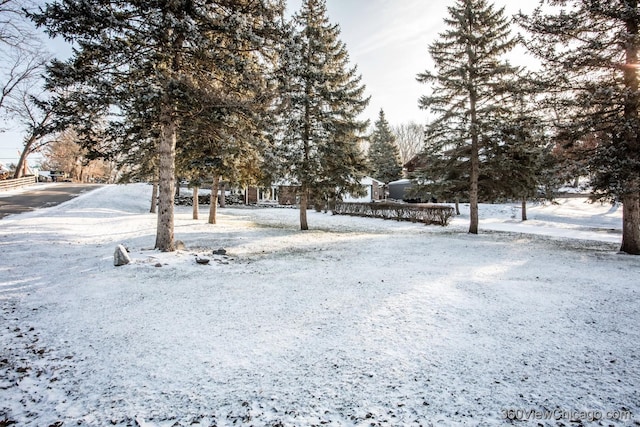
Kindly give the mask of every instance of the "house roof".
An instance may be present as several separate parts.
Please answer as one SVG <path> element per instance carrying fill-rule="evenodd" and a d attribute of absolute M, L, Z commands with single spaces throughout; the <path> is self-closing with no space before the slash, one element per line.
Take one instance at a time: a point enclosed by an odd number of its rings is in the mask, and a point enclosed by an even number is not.
<path fill-rule="evenodd" d="M 360 184 L 365 185 L 371 185 L 375 182 L 379 184 L 380 185 L 384 185 L 384 182 L 380 180 L 367 176 L 366 176 L 361 179 Z"/>
<path fill-rule="evenodd" d="M 412 172 L 416 170 L 425 169 L 427 166 L 427 160 L 426 156 L 421 153 L 419 153 L 414 156 L 407 162 L 403 166 L 408 172 Z"/>
<path fill-rule="evenodd" d="M 388 185 L 393 185 L 408 184 L 412 183 L 412 180 L 410 179 L 405 179 L 407 178 L 398 180 L 388 183 Z"/>

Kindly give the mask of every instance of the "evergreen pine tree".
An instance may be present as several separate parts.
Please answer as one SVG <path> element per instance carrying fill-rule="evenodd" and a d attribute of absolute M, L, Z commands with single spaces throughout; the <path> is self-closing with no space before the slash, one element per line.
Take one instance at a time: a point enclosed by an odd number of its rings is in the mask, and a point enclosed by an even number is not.
<path fill-rule="evenodd" d="M 364 87 L 355 67 L 350 67 L 346 46 L 339 39 L 340 31 L 338 26 L 330 23 L 328 19 L 325 0 L 304 0 L 300 11 L 294 15 L 291 35 L 282 54 L 282 81 L 281 128 L 279 142 L 279 153 L 283 176 L 297 186 L 300 199 L 300 226 L 303 231 L 308 229 L 306 212 L 311 198 L 337 197 L 346 193 L 355 193 L 362 190 L 359 182 L 365 171 L 365 159 L 359 147 L 362 132 L 366 131 L 367 123 L 357 119 L 368 103 L 368 98 L 363 97 Z"/>
<path fill-rule="evenodd" d="M 597 135 L 595 148 L 582 151 L 587 154 L 594 198 L 623 202 L 623 231 L 621 251 L 632 254 L 640 254 L 640 77 L 638 73 L 640 49 L 640 6 L 638 0 L 562 0 L 545 0 L 546 8 L 538 7 L 531 16 L 521 16 L 522 25 L 533 35 L 528 47 L 543 61 L 547 75 L 547 98 L 552 99 L 563 115 L 559 130 L 560 139 L 578 144 Z"/>
<path fill-rule="evenodd" d="M 516 40 L 510 36 L 509 22 L 504 15 L 504 8 L 497 10 L 484 0 L 458 0 L 448 9 L 451 16 L 445 19 L 448 28 L 440 34 L 440 38 L 429 46 L 429 51 L 435 63 L 436 73 L 427 71 L 418 75 L 418 81 L 432 84 L 432 94 L 419 99 L 421 108 L 430 110 L 436 117 L 427 129 L 426 137 L 432 156 L 440 156 L 443 162 L 462 168 L 455 175 L 468 180 L 468 195 L 470 203 L 470 233 L 478 234 L 478 213 L 479 185 L 482 177 L 491 178 L 483 173 L 481 164 L 486 158 L 490 139 L 497 124 L 496 119 L 505 99 L 508 95 L 508 88 L 515 79 L 517 69 L 502 58 L 516 45 Z M 435 181 L 426 175 L 422 181 Z"/>
<path fill-rule="evenodd" d="M 385 117 L 384 111 L 380 110 L 378 119 L 375 123 L 375 127 L 370 139 L 370 143 L 368 157 L 370 172 L 372 177 L 387 183 L 394 181 L 402 177 L 402 166 L 400 162 L 399 150 L 395 142 L 395 137 Z"/>
<path fill-rule="evenodd" d="M 234 109 L 251 103 L 245 97 L 247 93 L 258 93 L 247 89 L 256 86 L 256 69 L 265 63 L 261 54 L 247 55 L 270 47 L 270 38 L 279 36 L 275 23 L 283 8 L 282 0 L 268 0 L 257 2 L 249 0 L 225 1 L 181 0 L 170 2 L 142 2 L 136 1 L 108 2 L 67 0 L 47 3 L 33 18 L 38 25 L 44 25 L 52 36 L 60 36 L 77 44 L 73 55 L 67 62 L 55 61 L 49 72 L 49 86 L 68 90 L 69 96 L 60 102 L 61 109 L 72 115 L 77 123 L 86 123 L 98 115 L 112 117 L 118 113 L 125 113 L 134 103 L 136 108 L 152 110 L 158 129 L 159 208 L 155 248 L 165 251 L 174 251 L 173 210 L 175 187 L 175 162 L 179 128 L 183 119 L 188 119 L 193 100 Z M 78 120 L 77 112 L 82 112 L 87 120 Z M 98 138 L 84 139 L 92 146 Z"/>
<path fill-rule="evenodd" d="M 549 186 L 550 169 L 552 165 L 550 144 L 545 132 L 544 122 L 535 109 L 536 104 L 532 102 L 531 97 L 524 93 L 529 90 L 520 86 L 518 93 L 513 93 L 511 98 L 507 100 L 509 108 L 503 109 L 503 116 L 495 130 L 495 134 L 491 139 L 491 144 L 487 154 L 485 173 L 490 176 L 488 194 L 493 201 L 497 198 L 521 200 L 522 205 L 522 221 L 527 220 L 526 212 L 527 200 L 540 198 L 540 190 Z M 527 79 L 523 78 L 520 83 L 524 86 Z"/>
<path fill-rule="evenodd" d="M 259 183 L 264 169 L 264 153 L 268 145 L 266 135 L 261 130 L 264 125 L 259 114 L 228 114 L 222 114 L 214 108 L 205 109 L 183 126 L 180 132 L 183 144 L 178 153 L 178 162 L 188 175 L 194 178 L 194 182 L 204 181 L 212 184 L 212 200 L 210 206 L 209 223 L 216 224 L 218 190 L 223 181 L 241 185 L 255 185 Z"/>

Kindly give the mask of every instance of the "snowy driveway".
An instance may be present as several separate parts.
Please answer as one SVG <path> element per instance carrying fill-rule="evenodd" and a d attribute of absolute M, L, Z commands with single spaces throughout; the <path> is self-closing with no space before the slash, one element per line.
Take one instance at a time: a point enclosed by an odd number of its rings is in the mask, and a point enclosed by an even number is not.
<path fill-rule="evenodd" d="M 100 187 L 99 185 L 89 184 L 54 183 L 52 184 L 39 184 L 18 190 L 0 192 L 0 219 L 9 215 L 31 211 L 38 208 L 53 206 L 64 202 L 85 192 L 93 190 Z"/>

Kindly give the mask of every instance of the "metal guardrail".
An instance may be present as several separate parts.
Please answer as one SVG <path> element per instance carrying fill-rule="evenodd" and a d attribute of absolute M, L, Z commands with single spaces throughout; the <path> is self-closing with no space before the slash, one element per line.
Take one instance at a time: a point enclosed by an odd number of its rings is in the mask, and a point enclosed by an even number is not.
<path fill-rule="evenodd" d="M 36 176 L 28 176 L 22 178 L 14 179 L 0 180 L 0 191 L 16 189 L 22 187 L 34 184 L 36 183 Z"/>

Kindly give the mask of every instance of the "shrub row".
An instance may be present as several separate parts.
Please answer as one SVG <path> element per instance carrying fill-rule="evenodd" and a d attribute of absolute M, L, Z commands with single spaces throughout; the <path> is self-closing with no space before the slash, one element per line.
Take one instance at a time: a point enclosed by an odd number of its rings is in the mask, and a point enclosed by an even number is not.
<path fill-rule="evenodd" d="M 233 194 L 225 196 L 225 201 L 226 205 L 239 205 L 244 204 L 244 199 L 242 195 Z M 175 205 L 184 206 L 192 206 L 193 202 L 193 196 L 189 195 L 190 196 L 179 196 L 175 197 Z M 210 194 L 204 194 L 202 195 L 198 195 L 198 201 L 200 205 L 209 205 L 211 200 Z"/>
<path fill-rule="evenodd" d="M 444 226 L 448 225 L 450 218 L 454 216 L 455 212 L 453 207 L 445 205 L 429 204 L 413 204 L 382 202 L 376 203 L 337 203 L 333 211 L 334 214 L 390 219 L 401 221 L 421 222 L 427 224 L 434 224 Z"/>

